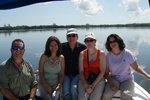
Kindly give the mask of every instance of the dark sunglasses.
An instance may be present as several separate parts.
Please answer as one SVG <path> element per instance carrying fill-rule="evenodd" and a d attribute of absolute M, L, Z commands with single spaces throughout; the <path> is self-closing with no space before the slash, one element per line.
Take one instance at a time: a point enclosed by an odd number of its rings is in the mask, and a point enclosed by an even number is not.
<path fill-rule="evenodd" d="M 67 37 L 75 37 L 76 35 L 77 34 L 73 34 L 71 35 L 67 35 Z"/>
<path fill-rule="evenodd" d="M 23 50 L 25 48 L 21 46 L 20 47 L 14 46 L 11 48 L 14 50 L 19 50 L 17 49 Z"/>
<path fill-rule="evenodd" d="M 111 44 L 117 42 L 115 39 L 114 41 L 110 41 L 109 44 Z"/>
<path fill-rule="evenodd" d="M 92 39 L 90 40 L 85 40 L 85 42 L 92 42 L 96 40 Z"/>

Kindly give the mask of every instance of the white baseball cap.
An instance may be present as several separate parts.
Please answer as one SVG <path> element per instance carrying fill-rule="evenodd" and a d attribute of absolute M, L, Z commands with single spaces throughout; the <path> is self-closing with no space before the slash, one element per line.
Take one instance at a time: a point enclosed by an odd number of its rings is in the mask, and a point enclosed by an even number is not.
<path fill-rule="evenodd" d="M 94 33 L 90 32 L 88 33 L 86 33 L 85 38 L 86 39 L 87 38 L 91 38 L 96 40 L 96 37 Z"/>
<path fill-rule="evenodd" d="M 67 30 L 67 34 L 65 35 L 74 34 L 78 34 L 76 29 L 75 28 L 71 28 Z"/>

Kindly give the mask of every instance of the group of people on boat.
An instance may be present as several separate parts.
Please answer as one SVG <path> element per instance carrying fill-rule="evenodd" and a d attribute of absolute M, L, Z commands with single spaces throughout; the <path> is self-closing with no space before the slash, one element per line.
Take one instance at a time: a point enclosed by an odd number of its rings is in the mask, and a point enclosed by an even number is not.
<path fill-rule="evenodd" d="M 109 52 L 105 55 L 104 51 L 96 47 L 96 42 L 97 40 L 95 34 L 91 32 L 85 34 L 84 44 L 77 42 L 78 38 L 79 38 L 77 30 L 73 28 L 68 29 L 66 34 L 67 42 L 61 43 L 59 39 L 55 36 L 50 36 L 47 40 L 44 53 L 41 56 L 39 63 L 39 70 L 35 72 L 39 74 L 39 81 L 35 78 L 33 69 L 31 64 L 23 58 L 25 50 L 25 46 L 24 42 L 20 39 L 16 39 L 12 42 L 11 49 L 11 57 L 5 61 L 0 65 L 0 91 L 3 95 L 3 100 L 53 100 L 53 94 L 55 90 L 55 93 L 59 92 L 59 100 L 111 100 L 116 92 L 120 89 L 121 95 L 121 100 L 131 100 L 134 92 L 134 78 L 132 69 L 138 73 L 144 76 L 150 80 L 150 75 L 145 72 L 136 62 L 137 58 L 133 55 L 131 51 L 127 49 L 125 49 L 125 45 L 121 37 L 116 34 L 111 34 L 107 37 L 105 45 L 106 48 Z M 41 96 L 36 96 L 37 86 Z"/>

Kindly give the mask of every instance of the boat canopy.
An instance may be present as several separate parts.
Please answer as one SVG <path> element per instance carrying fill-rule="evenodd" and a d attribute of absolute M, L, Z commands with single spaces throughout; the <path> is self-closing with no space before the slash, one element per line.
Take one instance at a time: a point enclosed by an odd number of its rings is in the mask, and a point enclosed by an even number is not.
<path fill-rule="evenodd" d="M 47 2 L 52 1 L 67 1 L 65 0 L 0 0 L 0 10 L 4 10 L 17 8 L 29 5 L 37 3 Z M 148 0 L 149 4 L 150 7 L 150 0 Z M 70 0 L 68 0 L 68 1 L 69 1 Z"/>
<path fill-rule="evenodd" d="M 37 3 L 47 2 L 52 1 L 67 1 L 65 0 L 0 0 L 0 10 L 4 10 L 17 8 L 29 5 Z"/>

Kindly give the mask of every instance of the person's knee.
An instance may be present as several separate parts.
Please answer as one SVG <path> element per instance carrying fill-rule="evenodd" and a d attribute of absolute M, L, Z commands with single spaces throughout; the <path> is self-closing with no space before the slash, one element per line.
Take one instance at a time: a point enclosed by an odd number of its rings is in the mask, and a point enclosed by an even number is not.
<path fill-rule="evenodd" d="M 77 85 L 73 85 L 71 88 L 71 93 L 76 93 L 78 88 L 78 86 Z"/>
<path fill-rule="evenodd" d="M 128 91 L 124 91 L 121 95 L 121 100 L 131 100 L 132 98 L 132 92 Z"/>

